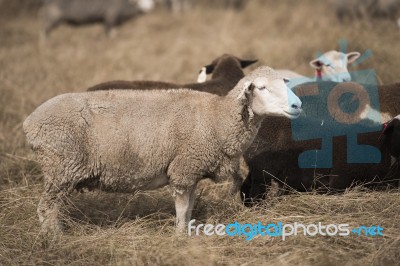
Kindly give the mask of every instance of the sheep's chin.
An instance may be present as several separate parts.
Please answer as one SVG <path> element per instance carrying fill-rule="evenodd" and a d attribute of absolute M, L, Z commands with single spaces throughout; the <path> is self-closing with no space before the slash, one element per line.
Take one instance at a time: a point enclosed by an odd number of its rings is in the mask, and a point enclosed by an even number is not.
<path fill-rule="evenodd" d="M 300 116 L 301 112 L 302 111 L 291 112 L 286 110 L 285 109 L 283 113 L 284 115 L 284 116 L 290 119 L 296 119 Z"/>
<path fill-rule="evenodd" d="M 301 115 L 301 111 L 291 111 L 283 109 L 279 112 L 268 112 L 261 115 L 259 116 L 266 117 L 283 117 L 291 119 L 295 119 L 299 117 Z"/>

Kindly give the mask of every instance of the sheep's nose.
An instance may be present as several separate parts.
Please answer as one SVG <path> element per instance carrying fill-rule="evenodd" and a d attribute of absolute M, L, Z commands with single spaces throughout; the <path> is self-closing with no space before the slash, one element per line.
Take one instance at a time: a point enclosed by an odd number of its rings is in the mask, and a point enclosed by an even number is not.
<path fill-rule="evenodd" d="M 349 73 L 347 73 L 343 75 L 343 82 L 347 82 L 351 81 L 351 77 Z"/>
<path fill-rule="evenodd" d="M 291 108 L 298 109 L 300 109 L 302 107 L 297 105 L 297 104 L 293 104 L 292 103 Z"/>
<path fill-rule="evenodd" d="M 294 109 L 299 109 L 299 111 L 302 107 L 302 102 L 296 95 L 296 98 L 291 102 L 290 107 Z"/>

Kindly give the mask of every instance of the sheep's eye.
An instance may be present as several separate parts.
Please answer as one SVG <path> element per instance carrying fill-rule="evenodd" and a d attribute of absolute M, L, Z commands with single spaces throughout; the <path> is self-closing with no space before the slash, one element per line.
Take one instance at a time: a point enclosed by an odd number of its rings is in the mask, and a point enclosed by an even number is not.
<path fill-rule="evenodd" d="M 263 86 L 258 89 L 260 90 L 266 90 L 268 88 L 265 86 Z"/>

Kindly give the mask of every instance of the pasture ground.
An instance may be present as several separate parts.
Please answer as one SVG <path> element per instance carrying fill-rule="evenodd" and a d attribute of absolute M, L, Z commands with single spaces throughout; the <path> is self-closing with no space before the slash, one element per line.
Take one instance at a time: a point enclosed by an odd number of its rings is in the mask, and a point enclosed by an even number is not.
<path fill-rule="evenodd" d="M 0 265 L 280 265 L 398 265 L 400 258 L 400 195 L 398 191 L 373 192 L 357 187 L 341 195 L 293 194 L 272 199 L 254 208 L 244 208 L 238 199 L 228 196 L 229 183 L 215 184 L 205 181 L 198 190 L 193 218 L 204 223 L 257 222 L 348 223 L 352 226 L 380 224 L 384 229 L 384 237 L 349 236 L 345 237 L 292 237 L 285 241 L 277 238 L 258 237 L 248 242 L 242 237 L 204 237 L 181 238 L 174 235 L 174 204 L 169 188 L 132 195 L 99 193 L 74 194 L 65 207 L 66 213 L 67 233 L 44 248 L 39 237 L 40 231 L 36 210 L 42 189 L 42 175 L 22 132 L 22 121 L 40 104 L 53 96 L 67 92 L 77 92 L 102 81 L 117 79 L 135 80 L 142 79 L 187 82 L 194 81 L 201 66 L 224 53 L 231 53 L 247 59 L 258 58 L 261 65 L 295 70 L 306 75 L 314 75 L 308 64 L 317 51 L 338 50 L 338 40 L 344 38 L 349 42 L 349 50 L 364 51 L 371 48 L 375 56 L 360 65 L 359 69 L 374 68 L 384 83 L 400 82 L 400 33 L 395 23 L 385 20 L 352 22 L 347 24 L 339 24 L 326 1 L 303 0 L 250 1 L 244 12 L 225 12 L 218 8 L 199 7 L 190 13 L 174 16 L 161 10 L 124 24 L 115 39 L 107 39 L 100 24 L 76 29 L 63 26 L 54 31 L 46 46 L 38 45 L 39 24 L 33 9 L 19 10 L 10 4 L 10 13 L 3 10 L 8 6 L 1 0 L 0 25 Z M 36 8 L 36 5 L 20 5 L 25 8 Z"/>

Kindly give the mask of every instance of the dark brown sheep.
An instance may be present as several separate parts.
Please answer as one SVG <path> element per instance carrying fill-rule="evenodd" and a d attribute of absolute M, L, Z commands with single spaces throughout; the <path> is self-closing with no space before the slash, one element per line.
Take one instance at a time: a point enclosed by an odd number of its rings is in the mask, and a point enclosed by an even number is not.
<path fill-rule="evenodd" d="M 395 184 L 395 180 L 399 178 L 399 172 L 393 172 L 391 167 L 392 163 L 391 154 L 396 153 L 396 145 L 387 141 L 394 140 L 396 135 L 392 135 L 385 143 L 379 140 L 381 133 L 380 131 L 358 134 L 358 144 L 372 145 L 381 151 L 381 162 L 376 164 L 372 163 L 364 164 L 347 164 L 347 141 L 345 136 L 333 137 L 333 167 L 324 169 L 320 168 L 300 168 L 298 162 L 299 155 L 304 151 L 321 149 L 321 139 L 317 139 L 298 141 L 293 140 L 291 122 L 271 116 L 264 121 L 254 142 L 245 154 L 245 158 L 248 164 L 250 172 L 243 185 L 241 191 L 242 199 L 248 204 L 263 199 L 273 179 L 281 185 L 286 185 L 287 188 L 299 191 L 307 191 L 313 188 L 318 188 L 322 191 L 340 191 L 349 187 L 353 184 L 367 182 L 372 186 L 379 184 Z M 400 111 L 400 83 L 395 84 L 378 86 L 380 109 L 383 123 L 389 117 L 395 117 Z M 315 88 L 316 84 L 308 84 L 296 88 L 296 94 L 300 96 L 304 95 L 304 91 L 309 90 L 310 86 Z M 356 88 L 360 85 L 353 83 L 342 83 L 337 85 L 340 89 Z M 386 135 L 399 133 L 390 130 L 398 121 L 392 121 Z M 302 98 L 306 110 L 307 100 Z M 276 132 L 272 136 L 267 132 Z M 335 130 L 333 127 L 325 130 Z M 312 128 L 311 130 L 318 130 L 318 128 Z M 304 130 L 310 130 L 305 126 Z"/>
<path fill-rule="evenodd" d="M 242 69 L 257 62 L 257 60 L 243 60 L 229 54 L 225 54 L 215 59 L 211 64 L 205 66 L 206 74 L 212 74 L 211 80 L 201 83 L 178 84 L 176 83 L 156 81 L 125 81 L 119 80 L 106 82 L 98 84 L 87 89 L 87 91 L 109 90 L 116 89 L 138 89 L 142 90 L 157 89 L 189 88 L 190 89 L 207 92 L 223 96 L 227 94 L 238 82 L 242 78 L 244 77 L 244 73 Z"/>
<path fill-rule="evenodd" d="M 389 121 L 384 124 L 384 127 L 381 134 L 380 139 L 382 139 L 383 145 L 387 146 L 391 156 L 392 156 L 394 160 L 398 160 L 400 156 L 400 115 L 397 115 L 396 117 Z"/>

